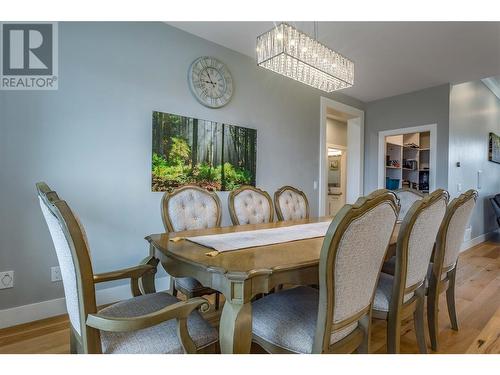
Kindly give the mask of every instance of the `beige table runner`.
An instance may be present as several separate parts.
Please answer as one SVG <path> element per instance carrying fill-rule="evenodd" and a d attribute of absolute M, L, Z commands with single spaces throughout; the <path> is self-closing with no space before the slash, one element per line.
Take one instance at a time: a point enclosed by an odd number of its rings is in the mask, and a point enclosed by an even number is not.
<path fill-rule="evenodd" d="M 269 245 L 319 237 L 324 237 L 330 224 L 330 220 L 324 222 L 294 225 L 276 228 L 218 234 L 184 238 L 187 240 L 215 250 L 207 253 L 207 255 L 214 256 L 222 252 Z"/>

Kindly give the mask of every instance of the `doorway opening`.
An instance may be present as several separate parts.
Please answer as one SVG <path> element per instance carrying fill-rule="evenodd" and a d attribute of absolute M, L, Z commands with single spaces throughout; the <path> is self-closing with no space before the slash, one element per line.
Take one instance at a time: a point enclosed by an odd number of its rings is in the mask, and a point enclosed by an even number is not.
<path fill-rule="evenodd" d="M 346 200 L 346 179 L 347 175 L 346 171 L 347 149 L 346 145 L 343 145 L 328 143 L 328 178 L 327 201 L 327 208 L 326 215 L 333 216 L 342 208 Z M 330 133 L 336 128 L 331 129 L 331 122 L 327 121 L 327 138 L 331 140 L 332 135 Z M 340 123 L 340 126 L 347 128 L 347 124 Z"/>
<path fill-rule="evenodd" d="M 346 203 L 354 203 L 358 197 L 363 195 L 363 165 L 364 143 L 364 111 L 328 98 L 321 97 L 321 106 L 320 145 L 319 198 L 319 216 L 333 215 Z"/>

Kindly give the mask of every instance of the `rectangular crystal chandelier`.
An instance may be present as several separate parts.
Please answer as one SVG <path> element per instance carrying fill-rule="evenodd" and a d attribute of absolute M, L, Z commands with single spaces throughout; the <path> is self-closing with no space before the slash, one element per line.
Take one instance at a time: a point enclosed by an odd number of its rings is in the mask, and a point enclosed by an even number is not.
<path fill-rule="evenodd" d="M 267 32 L 257 37 L 257 65 L 326 92 L 331 92 L 351 87 L 354 82 L 354 63 L 350 60 L 320 43 L 315 39 L 286 23 L 282 23 Z"/>

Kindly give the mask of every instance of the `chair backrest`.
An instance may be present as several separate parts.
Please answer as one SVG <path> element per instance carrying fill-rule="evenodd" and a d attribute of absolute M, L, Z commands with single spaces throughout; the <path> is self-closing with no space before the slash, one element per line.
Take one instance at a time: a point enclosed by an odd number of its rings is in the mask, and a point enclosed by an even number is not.
<path fill-rule="evenodd" d="M 444 217 L 449 197 L 449 193 L 442 189 L 438 189 L 421 200 L 415 201 L 402 222 L 399 233 L 397 243 L 395 276 L 393 294 L 391 301 L 394 306 L 399 305 L 411 298 L 415 290 L 423 285 L 426 277 L 431 257 L 438 231 Z"/>
<path fill-rule="evenodd" d="M 243 186 L 230 192 L 229 197 L 229 212 L 234 225 L 267 223 L 273 221 L 273 206 L 271 198 L 267 192 L 252 186 Z"/>
<path fill-rule="evenodd" d="M 328 348 L 332 343 L 332 335 L 357 323 L 362 318 L 370 315 L 376 286 L 382 265 L 398 215 L 399 207 L 396 196 L 387 190 L 380 189 L 365 197 L 361 197 L 352 205 L 345 205 L 337 214 L 331 223 L 323 242 L 320 257 L 319 273 L 320 289 L 320 298 L 316 334 L 313 352 L 328 352 Z"/>
<path fill-rule="evenodd" d="M 173 232 L 219 227 L 221 222 L 221 205 L 217 194 L 196 186 L 188 185 L 177 189 L 170 193 L 166 192 L 163 196 L 161 206 L 163 223 L 166 231 Z"/>
<path fill-rule="evenodd" d="M 442 272 L 446 272 L 453 268 L 457 261 L 460 250 L 464 237 L 466 226 L 469 221 L 476 203 L 478 195 L 477 191 L 471 189 L 452 200 L 448 206 L 437 237 L 433 268 L 437 271 L 436 275 L 440 275 Z"/>
<path fill-rule="evenodd" d="M 499 221 L 500 224 L 500 194 L 498 194 L 493 197 L 489 198 L 490 201 L 493 209 L 498 221 Z"/>
<path fill-rule="evenodd" d="M 275 192 L 274 197 L 275 210 L 279 221 L 284 221 L 305 219 L 309 218 L 309 204 L 305 193 L 291 186 L 283 186 Z"/>
<path fill-rule="evenodd" d="M 496 194 L 494 197 L 495 200 L 498 205 L 500 206 L 500 194 Z"/>
<path fill-rule="evenodd" d="M 395 191 L 395 193 L 399 199 L 401 208 L 399 213 L 398 220 L 402 221 L 415 201 L 422 199 L 425 195 L 417 190 L 413 189 L 404 188 Z"/>
<path fill-rule="evenodd" d="M 86 326 L 86 318 L 88 314 L 97 312 L 93 279 L 93 273 L 86 236 L 80 222 L 69 207 L 66 202 L 60 199 L 55 191 L 51 190 L 45 183 L 41 182 L 36 184 L 40 206 L 45 220 L 49 229 L 56 252 L 61 272 L 65 296 L 66 305 L 72 330 L 76 337 L 79 346 L 86 352 L 98 353 L 101 351 L 98 331 Z"/>

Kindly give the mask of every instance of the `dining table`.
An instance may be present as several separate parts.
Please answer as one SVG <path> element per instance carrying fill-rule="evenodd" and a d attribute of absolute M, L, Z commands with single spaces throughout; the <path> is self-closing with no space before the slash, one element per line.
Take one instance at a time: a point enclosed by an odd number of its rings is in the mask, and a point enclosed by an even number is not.
<path fill-rule="evenodd" d="M 222 293 L 225 298 L 219 326 L 219 335 L 221 353 L 250 353 L 252 338 L 252 301 L 256 296 L 269 293 L 276 287 L 284 284 L 301 285 L 319 285 L 319 260 L 324 237 L 309 238 L 224 252 L 211 256 L 211 249 L 186 239 L 192 237 L 241 232 L 331 221 L 333 217 L 317 217 L 300 220 L 271 222 L 269 223 L 240 225 L 167 233 L 152 234 L 144 238 L 149 242 L 151 251 L 160 261 L 168 274 L 174 278 L 191 277 L 197 280 L 204 286 Z M 393 255 L 398 235 L 400 224 L 396 222 L 385 259 Z"/>

